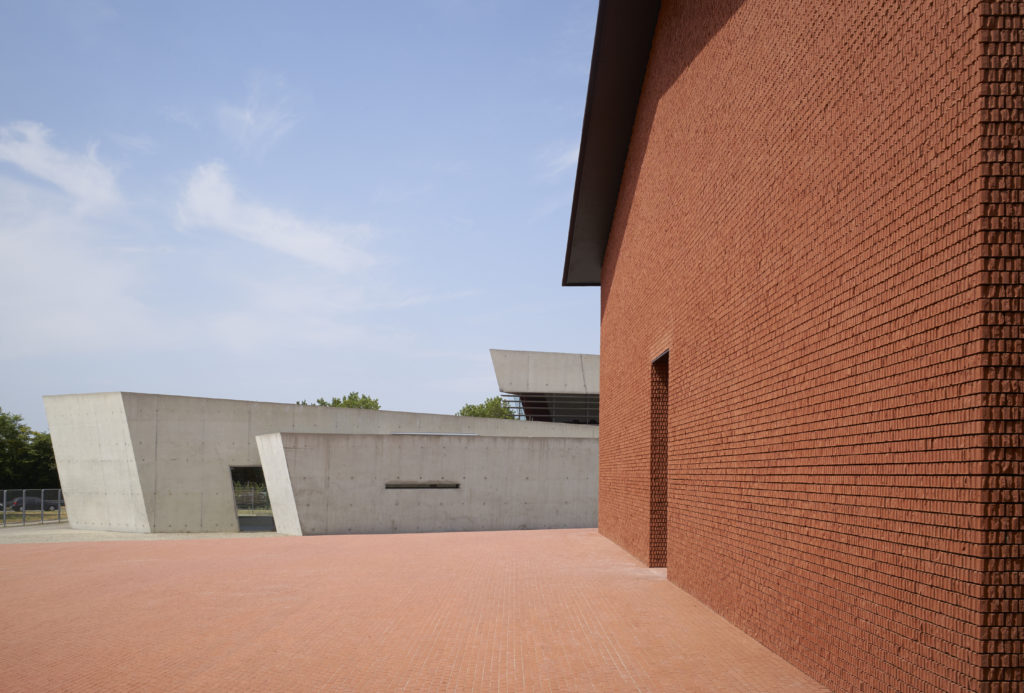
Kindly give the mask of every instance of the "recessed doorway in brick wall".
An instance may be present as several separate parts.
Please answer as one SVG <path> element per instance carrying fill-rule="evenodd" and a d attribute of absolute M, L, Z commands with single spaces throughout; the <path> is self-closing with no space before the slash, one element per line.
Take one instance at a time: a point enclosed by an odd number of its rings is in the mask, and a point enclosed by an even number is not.
<path fill-rule="evenodd" d="M 667 563 L 667 479 L 668 457 L 668 379 L 669 355 L 667 351 L 652 362 L 650 394 L 650 500 L 648 565 L 652 567 L 665 567 Z"/>

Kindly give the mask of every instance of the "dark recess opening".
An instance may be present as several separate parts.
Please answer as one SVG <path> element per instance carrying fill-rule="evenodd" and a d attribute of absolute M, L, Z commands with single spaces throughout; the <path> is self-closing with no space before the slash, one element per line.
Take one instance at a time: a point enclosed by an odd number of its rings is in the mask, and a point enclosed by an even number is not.
<path fill-rule="evenodd" d="M 230 467 L 239 532 L 261 531 L 274 532 L 276 528 L 268 495 L 262 467 Z"/>
<path fill-rule="evenodd" d="M 667 480 L 668 458 L 668 381 L 669 355 L 667 351 L 651 363 L 650 420 L 650 452 L 649 545 L 648 564 L 652 567 L 665 567 L 667 562 Z"/>
<path fill-rule="evenodd" d="M 385 483 L 385 489 L 459 489 L 461 485 L 457 482 L 443 481 L 393 481 Z"/>

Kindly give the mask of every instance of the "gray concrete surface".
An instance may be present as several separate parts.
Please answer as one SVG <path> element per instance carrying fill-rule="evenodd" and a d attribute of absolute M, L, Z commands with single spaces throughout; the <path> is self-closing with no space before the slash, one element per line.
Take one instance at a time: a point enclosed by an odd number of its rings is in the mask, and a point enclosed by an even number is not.
<path fill-rule="evenodd" d="M 502 392 L 511 393 L 592 394 L 599 394 L 599 355 L 527 351 L 516 351 L 491 349 L 490 353 L 499 388 Z"/>
<path fill-rule="evenodd" d="M 339 435 L 278 433 L 256 436 L 278 532 L 291 535 L 576 528 L 596 526 L 598 485 L 597 440 L 592 438 L 389 435 Z M 411 484 L 436 482 L 457 483 L 459 488 L 385 488 L 390 481 Z"/>
<path fill-rule="evenodd" d="M 124 532 L 149 532 L 151 524 L 143 491 L 124 401 L 119 392 L 92 395 L 69 395 L 58 399 L 44 398 L 66 506 L 75 509 L 74 528 L 117 530 Z"/>
<path fill-rule="evenodd" d="M 71 525 L 77 529 L 111 529 L 129 532 L 238 532 L 230 470 L 232 466 L 261 466 L 254 436 L 277 432 L 372 434 L 417 433 L 456 433 L 509 437 L 565 437 L 597 439 L 596 427 L 399 412 L 377 411 L 133 393 L 103 393 L 43 397 Z"/>
<path fill-rule="evenodd" d="M 159 540 L 233 538 L 242 537 L 277 536 L 274 532 L 172 533 L 134 533 L 109 530 L 74 529 L 65 523 L 48 523 L 43 525 L 9 526 L 5 528 L 0 527 L 0 545 L 9 544 L 82 542 Z"/>

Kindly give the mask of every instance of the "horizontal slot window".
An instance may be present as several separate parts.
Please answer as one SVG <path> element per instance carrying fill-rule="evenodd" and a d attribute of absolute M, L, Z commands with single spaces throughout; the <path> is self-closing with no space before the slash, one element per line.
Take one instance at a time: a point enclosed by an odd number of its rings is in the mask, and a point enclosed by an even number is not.
<path fill-rule="evenodd" d="M 385 489 L 459 489 L 461 485 L 457 482 L 432 480 L 430 481 L 394 481 L 386 482 Z"/>

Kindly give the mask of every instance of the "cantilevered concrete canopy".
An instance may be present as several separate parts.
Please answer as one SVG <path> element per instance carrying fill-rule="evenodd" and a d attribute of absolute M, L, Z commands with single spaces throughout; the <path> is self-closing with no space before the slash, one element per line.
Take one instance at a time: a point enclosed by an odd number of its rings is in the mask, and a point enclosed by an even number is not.
<path fill-rule="evenodd" d="M 499 388 L 505 395 L 505 401 L 523 418 L 530 421 L 593 424 L 598 424 L 599 396 L 599 355 L 546 352 L 491 350 L 491 355 Z"/>
<path fill-rule="evenodd" d="M 599 355 L 530 351 L 518 351 L 491 349 L 490 353 L 500 391 L 511 393 L 539 392 L 561 394 L 599 394 L 599 360 Z"/>
<path fill-rule="evenodd" d="M 600 285 L 601 267 L 613 217 L 637 108 L 660 6 L 658 0 L 604 0 L 599 7 L 564 269 L 563 285 Z"/>

